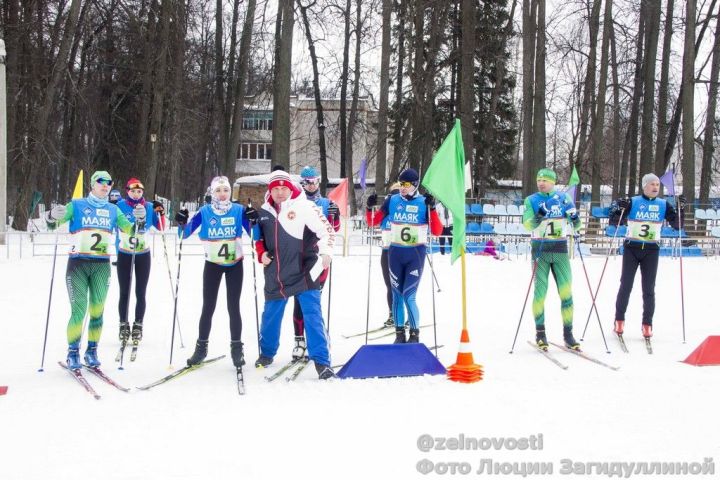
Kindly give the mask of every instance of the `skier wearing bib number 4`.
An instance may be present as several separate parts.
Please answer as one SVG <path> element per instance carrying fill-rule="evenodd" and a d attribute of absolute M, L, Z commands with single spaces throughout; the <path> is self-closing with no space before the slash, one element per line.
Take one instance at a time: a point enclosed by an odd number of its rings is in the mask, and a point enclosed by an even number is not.
<path fill-rule="evenodd" d="M 649 173 L 644 176 L 641 181 L 643 193 L 632 198 L 620 198 L 611 212 L 610 224 L 627 224 L 627 234 L 624 245 L 622 271 L 620 285 L 616 300 L 616 309 L 614 331 L 621 336 L 624 331 L 625 315 L 637 268 L 640 267 L 642 279 L 643 309 L 642 322 L 642 336 L 648 339 L 652 336 L 652 323 L 655 307 L 655 283 L 658 267 L 660 234 L 663 221 L 667 221 L 676 230 L 680 228 L 677 212 L 665 199 L 659 198 L 660 180 L 656 175 Z M 679 207 L 683 209 L 682 198 Z"/>
<path fill-rule="evenodd" d="M 107 198 L 113 183 L 111 176 L 106 171 L 96 171 L 91 177 L 91 191 L 86 198 L 72 200 L 68 205 L 55 205 L 48 214 L 47 221 L 48 229 L 53 230 L 63 223 L 70 222 L 71 246 L 66 274 L 66 283 L 71 305 L 71 314 L 67 328 L 68 349 L 67 367 L 72 370 L 80 369 L 81 365 L 79 352 L 84 318 L 89 305 L 88 346 L 84 357 L 85 364 L 92 367 L 101 366 L 97 354 L 97 346 L 102 332 L 104 307 L 110 280 L 110 257 L 108 249 L 111 233 L 116 228 L 127 234 L 133 234 L 134 226 Z M 146 211 L 144 207 L 139 206 L 133 211 L 135 219 L 139 222 L 145 222 Z"/>
<path fill-rule="evenodd" d="M 179 234 L 186 238 L 199 228 L 199 236 L 203 244 L 205 253 L 205 263 L 203 273 L 203 303 L 199 326 L 199 334 L 194 353 L 187 361 L 188 366 L 200 364 L 207 357 L 210 332 L 221 280 L 225 276 L 227 303 L 229 318 L 231 342 L 231 355 L 234 366 L 238 368 L 245 364 L 243 346 L 241 341 L 242 323 L 240 311 L 240 298 L 243 280 L 242 247 L 241 241 L 243 228 L 249 233 L 249 223 L 244 213 L 244 207 L 231 202 L 231 186 L 226 176 L 214 177 L 211 183 L 211 202 L 201 208 L 188 223 L 188 210 L 182 209 L 175 216 L 179 226 Z"/>
<path fill-rule="evenodd" d="M 367 222 L 369 226 L 379 226 L 385 218 L 389 217 L 390 245 L 388 250 L 389 270 L 393 296 L 393 317 L 395 322 L 396 336 L 394 343 L 419 343 L 419 312 L 416 302 L 416 294 L 422 275 L 427 250 L 425 245 L 429 228 L 432 235 L 439 236 L 442 232 L 442 224 L 435 210 L 435 199 L 430 195 L 421 195 L 418 191 L 419 175 L 413 168 L 405 169 L 399 176 L 400 192 L 386 199 L 380 209 L 373 216 L 372 209 L 377 203 L 377 194 L 370 195 L 367 200 Z M 405 331 L 405 312 L 406 308 L 409 322 L 409 337 Z"/>
<path fill-rule="evenodd" d="M 579 231 L 581 223 L 573 201 L 568 194 L 555 191 L 556 175 L 552 169 L 544 168 L 539 170 L 536 177 L 538 192 L 526 198 L 524 204 L 523 224 L 527 230 L 531 231 L 531 250 L 534 261 L 534 296 L 532 306 L 536 330 L 537 347 L 547 351 L 548 345 L 545 328 L 544 304 L 548 286 L 548 276 L 552 272 L 561 302 L 561 313 L 564 343 L 569 349 L 580 350 L 579 345 L 572 333 L 573 319 L 572 275 L 564 226 L 569 222 L 575 233 Z"/>
<path fill-rule="evenodd" d="M 159 230 L 163 230 L 165 225 L 164 208 L 161 202 L 146 202 L 143 196 L 144 192 L 144 186 L 137 178 L 131 178 L 126 184 L 127 198 L 119 200 L 116 205 L 120 211 L 130 222 L 135 223 L 134 211 L 139 206 L 146 210 L 146 220 L 143 224 L 137 223 L 135 232 L 129 235 L 119 230 L 116 236 L 117 266 L 117 274 L 120 290 L 118 307 L 119 311 L 119 338 L 121 342 L 127 342 L 132 334 L 132 341 L 142 341 L 143 322 L 146 306 L 146 291 L 150 273 L 151 263 L 150 249 L 146 241 L 145 235 L 149 227 L 153 227 Z M 128 311 L 131 282 L 131 271 L 134 271 L 136 300 L 134 321 L 131 332 L 128 317 Z"/>

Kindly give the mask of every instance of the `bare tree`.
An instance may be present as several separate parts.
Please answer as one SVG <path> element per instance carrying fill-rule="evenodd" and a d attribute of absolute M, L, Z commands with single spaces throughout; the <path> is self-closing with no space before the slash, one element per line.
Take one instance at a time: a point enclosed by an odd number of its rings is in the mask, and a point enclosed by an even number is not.
<path fill-rule="evenodd" d="M 695 39 L 696 0 L 686 0 L 685 33 L 682 74 L 683 97 L 682 102 L 682 162 L 683 192 L 687 201 L 691 204 L 695 198 L 695 161 L 694 138 L 694 87 Z"/>
<path fill-rule="evenodd" d="M 275 40 L 276 44 L 275 51 L 275 73 L 273 85 L 273 127 L 272 134 L 273 152 L 275 163 L 289 170 L 290 126 L 289 106 L 290 100 L 290 76 L 292 52 L 292 41 L 294 21 L 293 0 L 279 0 Z"/>
<path fill-rule="evenodd" d="M 670 60 L 672 43 L 673 29 L 673 20 L 674 0 L 667 0 L 665 16 L 665 23 L 663 37 L 663 50 L 661 64 L 661 69 L 660 82 L 658 86 L 658 105 L 657 134 L 655 150 L 654 170 L 659 173 L 664 170 L 665 166 L 664 157 L 664 150 L 667 139 L 667 135 L 668 127 L 667 118 L 669 83 Z"/>
<path fill-rule="evenodd" d="M 465 158 L 467 162 L 473 160 L 474 134 L 475 88 L 474 90 L 476 34 L 475 26 L 476 12 L 474 0 L 462 0 L 461 41 L 460 89 L 460 114 Z M 475 175 L 476 182 L 479 175 Z"/>
<path fill-rule="evenodd" d="M 700 179 L 700 204 L 708 204 L 711 183 L 713 156 L 715 149 L 715 132 L 718 89 L 718 82 L 720 75 L 720 15 L 717 16 L 716 26 L 712 56 L 712 62 L 709 87 L 708 100 L 702 154 L 702 163 Z"/>
<path fill-rule="evenodd" d="M 392 6 L 391 0 L 382 0 L 382 39 L 381 50 L 380 83 L 378 114 L 378 122 L 375 187 L 376 191 L 379 195 L 385 194 L 387 163 L 387 125 L 390 79 L 391 28 Z"/>

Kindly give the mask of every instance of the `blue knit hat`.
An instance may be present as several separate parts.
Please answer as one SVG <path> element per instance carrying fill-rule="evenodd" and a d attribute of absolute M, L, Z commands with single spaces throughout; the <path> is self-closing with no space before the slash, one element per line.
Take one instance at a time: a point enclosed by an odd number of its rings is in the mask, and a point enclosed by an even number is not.
<path fill-rule="evenodd" d="M 416 170 L 412 169 L 413 168 L 409 168 L 400 173 L 398 180 L 401 182 L 408 182 L 412 183 L 416 188 L 419 183 L 419 176 Z"/>
<path fill-rule="evenodd" d="M 302 170 L 300 174 L 301 178 L 306 179 L 310 179 L 319 178 L 320 176 L 316 169 L 311 166 L 307 166 L 302 169 Z"/>

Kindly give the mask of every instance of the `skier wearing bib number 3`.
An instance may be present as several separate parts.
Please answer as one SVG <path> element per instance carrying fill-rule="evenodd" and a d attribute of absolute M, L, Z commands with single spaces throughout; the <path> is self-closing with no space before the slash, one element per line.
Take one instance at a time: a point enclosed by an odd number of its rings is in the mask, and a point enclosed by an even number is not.
<path fill-rule="evenodd" d="M 416 301 L 416 293 L 422 275 L 426 254 L 426 240 L 429 228 L 432 235 L 439 236 L 442 232 L 442 224 L 435 210 L 435 199 L 430 195 L 421 195 L 418 191 L 419 175 L 414 169 L 408 168 L 399 175 L 400 193 L 391 196 L 385 200 L 381 208 L 373 215 L 372 209 L 377 203 L 377 194 L 370 195 L 367 200 L 367 222 L 369 226 L 379 226 L 385 217 L 389 217 L 390 243 L 388 251 L 390 280 L 393 294 L 393 317 L 395 322 L 396 336 L 394 343 L 419 343 L 419 313 Z M 405 336 L 405 311 L 406 307 L 409 323 L 409 337 Z"/>
<path fill-rule="evenodd" d="M 643 193 L 632 198 L 622 198 L 616 201 L 616 207 L 612 210 L 609 223 L 616 225 L 620 223 L 628 225 L 627 234 L 624 245 L 622 271 L 620 285 L 616 300 L 616 309 L 614 331 L 621 336 L 624 331 L 625 315 L 637 268 L 640 267 L 642 279 L 643 307 L 642 326 L 642 335 L 646 338 L 652 337 L 652 323 L 655 307 L 655 296 L 654 291 L 659 259 L 659 243 L 662 224 L 666 220 L 675 230 L 679 229 L 679 220 L 676 210 L 665 199 L 659 198 L 660 180 L 656 175 L 649 173 L 644 176 L 641 181 Z M 680 204 L 681 211 L 683 207 L 681 199 Z"/>
<path fill-rule="evenodd" d="M 523 224 L 527 230 L 531 231 L 531 250 L 534 261 L 534 296 L 532 306 L 536 329 L 536 342 L 539 349 L 547 350 L 548 344 L 545 329 L 544 304 L 548 286 L 549 273 L 552 272 L 561 302 L 561 316 L 563 324 L 563 336 L 565 345 L 569 348 L 579 351 L 579 343 L 575 340 L 572 332 L 573 322 L 572 273 L 568 253 L 567 241 L 564 230 L 569 221 L 575 233 L 580 229 L 581 223 L 573 201 L 566 193 L 555 191 L 556 175 L 552 169 L 544 168 L 539 170 L 536 177 L 538 192 L 526 198 L 524 204 Z"/>
<path fill-rule="evenodd" d="M 56 206 L 52 208 L 47 217 L 48 230 L 53 230 L 65 222 L 70 222 L 71 246 L 66 274 L 66 283 L 71 305 L 71 314 L 67 328 L 68 350 L 67 367 L 72 370 L 81 369 L 79 351 L 84 319 L 89 302 L 88 344 L 84 359 L 86 365 L 96 367 L 101 365 L 97 355 L 97 346 L 102 332 L 104 307 L 110 280 L 110 257 L 108 249 L 111 233 L 116 227 L 126 234 L 132 234 L 136 227 L 107 199 L 113 182 L 108 172 L 96 171 L 91 177 L 91 191 L 86 198 L 72 200 L 69 204 Z M 146 215 L 145 207 L 139 206 L 133 211 L 137 224 L 144 223 Z"/>
<path fill-rule="evenodd" d="M 238 368 L 245 364 L 243 346 L 241 341 L 242 323 L 240 311 L 240 298 L 243 280 L 242 247 L 241 241 L 243 228 L 249 233 L 249 223 L 244 214 L 244 206 L 230 202 L 231 186 L 226 176 L 214 177 L 211 183 L 211 202 L 199 209 L 188 224 L 188 210 L 182 209 L 176 215 L 180 233 L 185 239 L 200 227 L 199 236 L 203 244 L 205 253 L 205 263 L 203 273 L 203 303 L 199 326 L 199 334 L 194 353 L 187 361 L 188 366 L 200 364 L 207 357 L 210 332 L 221 280 L 224 274 L 226 284 L 227 306 L 229 316 L 231 343 L 231 355 L 234 366 Z"/>

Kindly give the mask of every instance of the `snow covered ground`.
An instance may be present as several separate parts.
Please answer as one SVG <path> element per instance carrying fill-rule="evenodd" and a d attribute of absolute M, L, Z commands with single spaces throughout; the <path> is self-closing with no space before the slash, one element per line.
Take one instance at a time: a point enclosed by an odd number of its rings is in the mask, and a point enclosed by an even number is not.
<path fill-rule="evenodd" d="M 658 281 L 653 355 L 646 354 L 640 334 L 641 297 L 638 279 L 631 300 L 626 331 L 630 354 L 623 354 L 610 333 L 621 266 L 620 257 L 610 259 L 599 297 L 599 312 L 612 355 L 607 353 L 594 315 L 583 343 L 585 351 L 621 369 L 615 372 L 558 350 L 554 354 L 570 368 L 562 371 L 526 344 L 535 331 L 528 305 L 514 354 L 509 353 L 530 276 L 530 261 L 522 257 L 504 261 L 468 256 L 469 329 L 475 361 L 484 366 L 485 380 L 472 385 L 456 384 L 441 376 L 403 379 L 318 381 L 310 366 L 295 383 L 262 379 L 289 359 L 292 344 L 291 309 L 286 312 L 281 349 L 273 366 L 263 372 L 246 367 L 247 396 L 237 395 L 230 358 L 149 391 L 120 392 L 87 375 L 103 399 L 94 401 L 55 363 L 66 355 L 65 328 L 70 311 L 63 280 L 67 257 L 59 257 L 44 374 L 39 371 L 52 257 L 10 256 L 0 249 L 0 310 L 1 314 L 0 385 L 9 385 L 8 394 L 0 397 L 0 478 L 9 480 L 90 478 L 107 479 L 348 479 L 477 476 L 482 458 L 498 462 L 550 462 L 554 472 L 544 478 L 563 478 L 563 458 L 576 462 L 699 462 L 719 455 L 720 439 L 717 416 L 718 370 L 712 367 L 698 368 L 679 363 L 708 335 L 720 333 L 717 316 L 718 259 L 684 259 L 687 343 L 682 343 L 679 261 L 662 257 Z M 164 258 L 159 248 L 152 266 L 144 340 L 136 361 L 120 372 L 113 360 L 117 349 L 117 280 L 112 279 L 100 352 L 105 371 L 126 387 L 140 386 L 168 374 L 172 297 Z M 332 292 L 331 332 L 333 364 L 344 363 L 363 342 L 363 338 L 345 339 L 341 335 L 365 330 L 368 259 L 366 247 L 352 247 L 350 257 L 335 257 Z M 435 255 L 435 269 L 442 291 L 435 295 L 440 362 L 447 366 L 455 362 L 461 326 L 460 265 L 451 266 L 448 256 Z M 183 256 L 179 303 L 184 349 L 175 350 L 173 365 L 177 369 L 192 352 L 201 305 L 202 256 Z M 542 450 L 420 450 L 417 440 L 425 433 L 433 437 L 542 437 Z M 248 256 L 241 305 L 247 358 L 251 363 L 257 356 L 252 267 Z M 591 302 L 579 257 L 573 260 L 576 337 L 581 337 Z M 223 284 L 210 340 L 210 356 L 230 353 Z M 370 327 L 378 326 L 387 316 L 377 250 L 373 252 Z M 426 459 L 432 462 L 465 462 L 473 468 L 469 474 L 419 474 L 418 463 Z M 552 283 L 546 306 L 549 339 L 562 341 L 558 298 Z M 431 275 L 427 267 L 418 296 L 423 324 L 432 320 Z M 597 256 L 585 261 L 594 288 L 605 260 Z M 432 345 L 432 329 L 424 328 L 420 339 Z M 258 267 L 258 292 L 263 288 Z"/>

